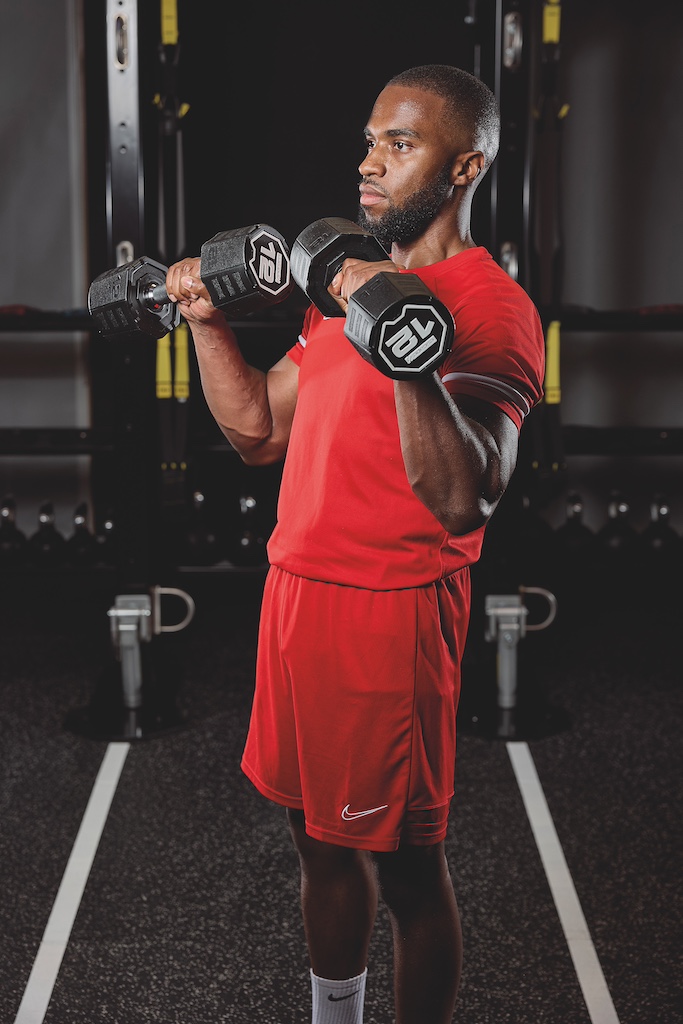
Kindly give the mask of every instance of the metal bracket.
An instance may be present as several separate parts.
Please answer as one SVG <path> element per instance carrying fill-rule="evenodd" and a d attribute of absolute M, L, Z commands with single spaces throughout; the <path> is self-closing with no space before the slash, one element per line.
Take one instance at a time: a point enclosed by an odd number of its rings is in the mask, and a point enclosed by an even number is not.
<path fill-rule="evenodd" d="M 502 59 L 503 65 L 507 70 L 514 71 L 518 70 L 522 64 L 523 42 L 523 30 L 522 15 L 518 12 L 512 12 L 505 15 L 503 21 L 503 52 Z"/>
<path fill-rule="evenodd" d="M 124 716 L 125 714 L 124 733 L 129 738 L 140 738 L 142 734 L 141 714 L 143 706 L 143 673 L 141 643 L 151 642 L 153 636 L 168 632 L 176 632 L 185 628 L 194 617 L 195 603 L 190 595 L 177 588 L 154 586 L 148 594 L 118 595 L 113 606 L 107 612 L 110 619 L 110 631 L 117 658 L 121 664 Z M 186 604 L 186 616 L 177 623 L 163 625 L 161 610 L 161 598 L 164 594 L 180 597 Z"/>
<path fill-rule="evenodd" d="M 500 253 L 500 265 L 513 280 L 517 281 L 519 277 L 519 248 L 517 244 L 510 241 L 506 241 L 501 244 Z"/>
<path fill-rule="evenodd" d="M 485 608 L 487 619 L 485 638 L 488 642 L 497 642 L 497 699 L 498 715 L 497 736 L 511 739 L 516 734 L 515 711 L 517 704 L 517 645 L 527 632 L 547 628 L 556 616 L 557 604 L 555 596 L 544 588 L 532 587 L 520 587 L 518 593 L 513 595 L 486 595 Z M 539 594 L 547 599 L 549 606 L 548 616 L 539 623 L 528 624 L 528 610 L 521 597 L 526 593 Z"/>

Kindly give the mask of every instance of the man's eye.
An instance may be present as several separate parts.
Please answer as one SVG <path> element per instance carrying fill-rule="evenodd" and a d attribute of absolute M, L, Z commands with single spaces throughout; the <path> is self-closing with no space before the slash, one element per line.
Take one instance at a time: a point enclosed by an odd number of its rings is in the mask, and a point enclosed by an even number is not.
<path fill-rule="evenodd" d="M 400 151 L 407 149 L 407 146 L 405 142 L 400 140 L 396 140 L 395 143 L 395 148 L 396 148 Z"/>

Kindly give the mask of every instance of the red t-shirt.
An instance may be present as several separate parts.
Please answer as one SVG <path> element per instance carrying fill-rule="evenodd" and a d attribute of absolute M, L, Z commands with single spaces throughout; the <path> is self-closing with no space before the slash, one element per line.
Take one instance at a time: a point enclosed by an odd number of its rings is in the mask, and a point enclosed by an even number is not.
<path fill-rule="evenodd" d="M 300 367 L 297 404 L 280 487 L 277 523 L 268 544 L 269 562 L 297 575 L 328 582 L 378 590 L 423 586 L 478 560 L 485 527 L 463 536 L 451 536 L 413 493 L 404 470 L 392 380 L 364 360 L 344 334 L 344 318 L 324 318 L 314 306 L 308 309 L 298 344 L 287 353 Z M 452 351 L 438 372 L 451 395 L 466 394 L 495 403 L 520 427 L 525 416 L 541 397 L 544 366 L 544 338 L 538 312 L 525 291 L 505 273 L 486 250 L 479 246 L 415 271 L 431 291 L 452 311 L 456 327 Z"/>

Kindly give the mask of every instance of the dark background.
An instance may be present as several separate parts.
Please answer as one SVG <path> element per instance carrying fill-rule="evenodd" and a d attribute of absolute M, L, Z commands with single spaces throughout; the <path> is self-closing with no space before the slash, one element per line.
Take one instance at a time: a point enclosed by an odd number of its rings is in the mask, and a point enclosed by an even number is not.
<path fill-rule="evenodd" d="M 321 8 L 311 5 L 230 7 L 183 3 L 178 3 L 179 37 L 177 72 L 174 83 L 179 101 L 190 106 L 183 122 L 188 252 L 197 253 L 203 240 L 223 228 L 263 221 L 279 228 L 290 243 L 305 226 L 321 216 L 356 217 L 358 165 L 364 154 L 363 130 L 376 95 L 394 73 L 419 63 L 454 63 L 473 71 L 474 44 L 491 16 L 484 11 L 476 28 L 465 25 L 468 3 L 435 4 L 426 19 L 389 17 L 386 12 L 367 8 L 338 27 L 333 19 L 322 25 Z M 149 244 L 154 245 L 157 115 L 147 98 L 164 89 L 164 75 L 156 50 L 159 37 L 156 4 L 141 6 L 140 39 L 143 50 L 142 110 L 147 132 L 146 173 L 149 196 Z M 96 147 L 104 108 L 104 54 L 96 48 L 105 38 L 101 4 L 86 8 L 86 28 L 90 42 L 88 106 L 93 147 L 91 188 L 104 169 Z M 97 206 L 91 212 L 92 227 L 98 229 Z"/>

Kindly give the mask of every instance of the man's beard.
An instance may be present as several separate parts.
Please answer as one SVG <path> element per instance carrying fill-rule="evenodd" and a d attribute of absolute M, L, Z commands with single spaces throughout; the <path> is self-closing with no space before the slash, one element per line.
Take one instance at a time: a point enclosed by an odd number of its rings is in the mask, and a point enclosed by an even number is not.
<path fill-rule="evenodd" d="M 373 234 L 385 248 L 390 249 L 392 243 L 405 244 L 415 241 L 425 232 L 441 208 L 450 191 L 450 163 L 448 163 L 429 185 L 412 194 L 400 207 L 393 205 L 383 214 L 375 219 L 368 215 L 364 206 L 359 206 L 358 225 Z"/>

